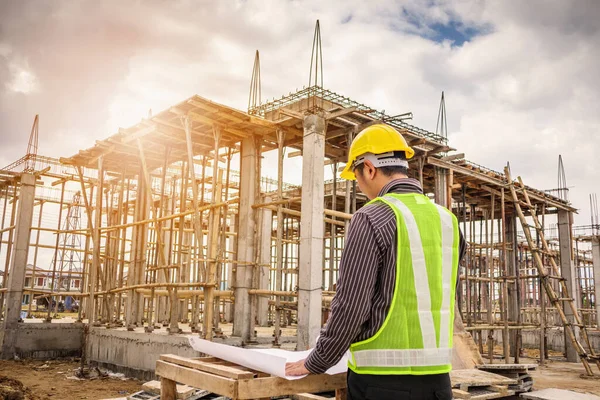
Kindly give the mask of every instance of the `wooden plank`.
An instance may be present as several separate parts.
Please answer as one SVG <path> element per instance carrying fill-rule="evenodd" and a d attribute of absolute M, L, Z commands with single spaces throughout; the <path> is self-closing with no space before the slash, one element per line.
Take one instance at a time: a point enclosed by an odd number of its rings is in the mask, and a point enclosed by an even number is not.
<path fill-rule="evenodd" d="M 486 371 L 493 370 L 500 370 L 498 371 L 507 370 L 521 370 L 525 371 L 537 369 L 538 364 L 484 364 L 476 366 L 478 369 Z"/>
<path fill-rule="evenodd" d="M 176 381 L 163 377 L 161 377 L 161 394 L 160 398 L 163 400 L 177 400 Z"/>
<path fill-rule="evenodd" d="M 508 389 L 508 387 L 503 385 L 492 385 L 485 388 L 503 395 L 507 395 Z"/>
<path fill-rule="evenodd" d="M 338 400 L 347 400 L 347 388 L 342 388 L 340 389 L 336 389 L 335 394 L 335 399 Z"/>
<path fill-rule="evenodd" d="M 298 400 L 330 400 L 333 398 L 328 398 L 318 395 L 306 393 L 300 393 L 302 394 L 298 394 L 294 397 Z"/>
<path fill-rule="evenodd" d="M 197 370 L 173 364 L 158 360 L 156 364 L 155 374 L 161 377 L 161 383 L 163 377 L 174 381 L 222 395 L 233 398 L 237 398 L 237 381 L 229 378 L 223 377 Z"/>
<path fill-rule="evenodd" d="M 275 377 L 244 380 L 238 380 L 238 399 L 253 399 L 263 397 L 271 397 L 308 392 L 319 392 L 340 389 L 346 387 L 346 373 L 341 374 L 331 375 L 324 374 L 318 375 L 309 375 L 304 378 L 296 380 L 289 380 L 282 378 Z"/>
<path fill-rule="evenodd" d="M 453 394 L 453 398 L 458 399 L 471 399 L 471 395 L 466 391 L 465 391 L 458 389 L 452 389 Z"/>
<path fill-rule="evenodd" d="M 170 354 L 165 355 L 161 355 L 160 360 L 198 370 L 215 374 L 216 375 L 234 379 L 252 379 L 255 375 L 251 372 L 245 371 L 234 367 L 207 362 L 201 360 L 191 360 L 193 359 Z"/>
<path fill-rule="evenodd" d="M 487 386 L 500 384 L 501 385 L 517 384 L 517 380 L 505 377 L 505 376 L 474 369 L 466 369 L 464 370 L 454 370 L 450 372 L 450 376 L 452 384 L 452 387 L 459 387 L 464 391 L 464 387 Z"/>

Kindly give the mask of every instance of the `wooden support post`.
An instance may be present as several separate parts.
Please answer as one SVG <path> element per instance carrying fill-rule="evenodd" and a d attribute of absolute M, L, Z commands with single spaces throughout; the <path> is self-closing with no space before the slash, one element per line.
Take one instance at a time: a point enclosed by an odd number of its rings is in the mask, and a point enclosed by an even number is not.
<path fill-rule="evenodd" d="M 36 278 L 36 269 L 38 254 L 40 234 L 41 230 L 37 230 L 36 236 L 36 240 L 35 244 L 32 274 L 30 285 L 30 289 L 33 289 L 35 284 Z M 40 207 L 38 217 L 37 226 L 39 229 L 42 225 L 42 219 L 44 202 L 43 199 L 40 203 Z M 33 296 L 30 296 L 29 300 L 27 316 L 28 318 L 32 316 L 31 313 Z M 0 309 L 2 308 L 0 302 Z M 81 310 L 81 303 L 80 308 Z"/>
<path fill-rule="evenodd" d="M 236 260 L 237 258 L 236 252 L 237 248 L 237 235 L 233 236 L 230 236 L 227 242 L 227 246 L 226 247 L 229 260 Z M 234 268 L 235 264 L 232 262 L 228 262 L 226 276 L 227 274 L 227 285 L 229 290 L 231 290 L 235 287 L 234 280 Z M 233 323 L 234 313 L 234 305 L 231 301 L 225 306 L 225 320 L 229 323 Z M 238 222 L 237 213 L 231 213 L 230 218 L 229 231 L 232 232 L 237 231 Z"/>
<path fill-rule="evenodd" d="M 152 210 L 152 214 L 154 218 L 154 223 L 156 242 L 155 248 L 158 253 L 158 258 L 159 262 L 158 267 L 165 267 L 169 265 L 166 255 L 166 250 L 162 242 L 162 224 L 158 218 L 158 211 L 153 200 L 150 173 L 147 166 L 142 143 L 138 137 L 137 142 L 142 169 L 142 173 L 147 191 L 147 200 Z M 170 311 L 170 316 L 169 333 L 179 333 L 177 306 L 177 291 L 176 287 L 168 288 Z M 162 270 L 166 281 L 170 282 L 168 269 L 164 268 Z"/>
<path fill-rule="evenodd" d="M 506 279 L 508 275 L 508 256 L 506 243 L 507 237 L 505 202 L 505 193 L 504 188 L 501 188 L 501 212 L 502 228 L 501 232 L 502 238 L 502 273 L 504 278 L 501 284 L 502 290 L 502 316 L 504 323 L 504 327 L 502 336 L 503 338 L 503 350 L 504 360 L 507 365 L 509 362 L 510 353 L 509 340 L 510 342 L 508 323 L 508 283 Z"/>
<path fill-rule="evenodd" d="M 58 260 L 60 237 L 61 236 L 58 232 L 56 235 L 54 252 L 52 265 L 51 286 L 51 291 L 60 291 L 60 279 L 58 285 L 56 285 L 56 269 Z M 45 322 L 51 322 L 52 318 L 51 314 L 52 314 L 53 309 L 56 314 L 58 311 L 58 300 L 54 296 L 50 296 L 47 300 L 49 301 L 48 306 L 47 314 Z M 63 206 L 64 202 L 64 197 L 65 183 L 63 180 L 61 187 L 61 194 L 60 198 L 58 218 L 57 227 L 57 231 L 60 231 L 61 227 Z"/>
<path fill-rule="evenodd" d="M 314 347 L 321 327 L 321 317 L 322 303 L 321 299 L 322 285 L 323 251 L 324 222 L 322 217 L 324 210 L 324 158 L 325 136 L 327 126 L 325 118 L 320 115 L 311 114 L 304 117 L 304 122 L 302 184 L 302 198 L 301 211 L 302 215 L 300 233 L 300 241 L 298 315 L 298 333 L 297 350 L 304 350 Z"/>
<path fill-rule="evenodd" d="M 212 261 L 209 261 L 206 282 L 210 285 L 205 288 L 205 306 L 203 323 L 206 340 L 212 340 L 213 334 L 215 303 L 214 294 L 216 283 L 217 264 L 219 239 L 220 216 L 221 212 L 220 208 L 212 208 L 210 212 L 211 229 L 209 231 L 209 249 L 208 258 Z M 212 204 L 220 203 L 222 200 L 222 170 L 218 169 L 218 173 L 214 173 L 212 185 L 213 189 L 212 198 Z M 218 168 L 217 158 L 214 159 L 213 170 Z"/>
<path fill-rule="evenodd" d="M 160 379 L 161 384 L 161 388 L 160 399 L 163 400 L 177 400 L 177 393 L 176 382 L 170 379 L 162 377 Z"/>
<path fill-rule="evenodd" d="M 269 285 L 271 258 L 272 233 L 273 211 L 267 208 L 263 208 L 259 211 L 261 222 L 259 239 L 260 245 L 260 255 L 258 271 L 258 288 L 266 290 L 269 289 Z M 257 322 L 259 326 L 266 327 L 268 324 L 269 298 L 265 297 L 261 297 L 257 299 Z M 266 203 L 271 201 L 271 197 L 266 197 L 265 199 Z"/>
<path fill-rule="evenodd" d="M 330 291 L 334 291 L 334 271 L 336 267 L 336 245 L 337 241 L 336 236 L 336 224 L 330 224 L 329 257 L 329 272 L 327 289 Z M 332 198 L 331 205 L 331 209 L 337 212 L 337 171 L 338 163 L 334 161 L 333 166 Z M 335 215 L 331 218 L 335 220 Z"/>
<path fill-rule="evenodd" d="M 4 270 L 2 272 L 3 279 L 2 280 L 2 287 L 7 289 L 8 280 L 8 276 L 10 264 L 13 248 L 13 242 L 15 231 L 15 229 L 10 229 L 8 238 L 7 247 Z M 16 210 L 17 202 L 17 185 L 15 182 L 13 185 L 13 190 L 10 223 L 10 227 L 15 227 Z M 5 294 L 3 291 L 0 295 L 0 313 L 4 307 L 4 298 Z M 5 201 L 5 206 L 8 199 L 8 187 L 7 189 Z M 0 240 L 0 247 L 2 243 Z M 4 219 L 3 224 L 4 226 Z"/>
<path fill-rule="evenodd" d="M 87 313 L 90 326 L 96 322 L 95 294 L 98 276 L 98 272 L 100 268 L 100 260 L 101 242 L 100 231 L 102 212 L 102 195 L 104 179 L 103 160 L 103 156 L 98 157 L 98 187 L 96 191 L 96 200 L 94 214 L 94 225 L 92 231 L 93 247 L 92 260 L 89 283 L 90 285 L 90 293 Z"/>
<path fill-rule="evenodd" d="M 276 243 L 276 263 L 275 284 L 274 286 L 275 290 L 283 290 L 283 244 L 282 240 L 283 236 L 283 217 L 282 204 L 277 204 L 277 220 Z M 278 200 L 281 201 L 283 194 L 283 169 L 284 151 L 285 131 L 279 128 L 276 132 L 278 143 L 278 175 L 277 190 Z M 281 335 L 281 299 L 278 295 L 275 300 L 274 325 L 274 336 L 273 345 L 276 347 L 280 346 L 279 339 Z"/>
<path fill-rule="evenodd" d="M 486 243 L 488 246 L 486 252 L 486 257 L 488 261 L 488 279 L 489 277 L 488 292 L 489 296 L 487 300 L 487 316 L 488 322 L 491 326 L 493 322 L 493 309 L 495 296 L 494 271 L 494 254 L 492 246 L 494 241 L 494 231 L 495 209 L 495 194 L 491 194 L 491 207 L 490 220 L 486 222 Z M 494 337 L 493 330 L 488 330 L 488 356 L 490 364 L 494 362 L 493 354 L 494 342 Z M 490 230 L 490 234 L 488 237 L 488 224 L 491 224 Z"/>
<path fill-rule="evenodd" d="M 198 191 L 195 172 L 194 163 L 193 145 L 191 135 L 191 120 L 186 116 L 182 121 L 185 129 L 188 161 L 188 168 L 192 189 L 193 196 L 192 201 L 193 210 L 192 221 L 195 237 L 197 242 L 196 251 L 203 260 L 204 258 L 204 244 L 202 228 L 202 216 L 199 211 Z M 196 296 L 193 301 L 191 329 L 195 330 L 197 325 L 199 312 L 198 307 L 198 299 Z M 197 265 L 196 278 L 199 282 L 201 280 L 200 265 L 202 265 L 202 270 L 206 272 L 206 265 L 204 261 Z M 206 157 L 204 157 L 203 162 L 202 175 L 203 173 L 203 189 L 204 189 L 204 175 L 206 163 Z M 202 191 L 202 199 L 204 199 L 204 190 Z"/>

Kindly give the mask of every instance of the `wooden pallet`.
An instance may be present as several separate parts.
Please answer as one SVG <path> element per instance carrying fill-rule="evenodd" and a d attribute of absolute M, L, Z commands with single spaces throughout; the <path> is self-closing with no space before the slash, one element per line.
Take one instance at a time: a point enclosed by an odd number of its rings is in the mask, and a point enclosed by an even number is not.
<path fill-rule="evenodd" d="M 485 364 L 477 366 L 478 369 L 485 371 L 490 372 L 517 380 L 517 384 L 509 385 L 509 389 L 513 390 L 517 393 L 523 393 L 532 390 L 533 386 L 533 378 L 528 372 L 537 369 L 537 364 L 508 364 L 499 363 L 495 364 Z"/>
<path fill-rule="evenodd" d="M 176 400 L 176 382 L 193 387 L 206 390 L 235 400 L 252 399 L 264 400 L 273 397 L 290 395 L 309 392 L 315 393 L 331 391 L 339 392 L 338 400 L 345 400 L 346 373 L 333 375 L 322 374 L 318 375 L 310 375 L 304 378 L 296 380 L 289 380 L 273 376 L 212 357 L 196 358 L 189 358 L 172 355 L 163 355 L 157 360 L 155 374 L 161 378 L 161 400 Z"/>
<path fill-rule="evenodd" d="M 475 369 L 466 369 L 464 370 L 454 370 L 450 372 L 450 376 L 453 389 L 453 395 L 455 399 L 465 399 L 476 400 L 493 399 L 505 397 L 516 394 L 509 386 L 517 384 L 517 380 L 493 373 L 488 372 Z"/>

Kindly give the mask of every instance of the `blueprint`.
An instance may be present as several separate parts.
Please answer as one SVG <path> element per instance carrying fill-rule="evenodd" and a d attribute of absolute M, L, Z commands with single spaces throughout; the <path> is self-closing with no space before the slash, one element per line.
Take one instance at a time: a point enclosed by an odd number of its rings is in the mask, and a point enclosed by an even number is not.
<path fill-rule="evenodd" d="M 221 344 L 205 340 L 195 336 L 189 336 L 188 339 L 193 349 L 199 352 L 228 361 L 252 369 L 290 380 L 300 379 L 304 376 L 285 376 L 285 367 L 286 363 L 298 361 L 306 358 L 312 350 L 300 351 L 292 351 L 277 349 L 251 349 L 243 348 Z M 331 375 L 347 372 L 347 358 L 345 355 L 336 365 L 329 369 L 326 373 Z"/>

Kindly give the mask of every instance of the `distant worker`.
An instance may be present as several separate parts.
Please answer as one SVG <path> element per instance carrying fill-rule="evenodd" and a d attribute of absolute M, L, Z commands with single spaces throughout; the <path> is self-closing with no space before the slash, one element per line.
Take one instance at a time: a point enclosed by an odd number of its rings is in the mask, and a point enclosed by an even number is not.
<path fill-rule="evenodd" d="M 351 143 L 347 165 L 340 177 L 349 180 L 356 180 L 361 191 L 371 200 L 353 215 L 341 261 L 336 294 L 331 305 L 331 315 L 308 359 L 286 365 L 286 374 L 292 376 L 323 373 L 338 362 L 349 349 L 348 400 L 424 399 L 439 400 L 452 399 L 450 378 L 454 311 L 458 264 L 464 248 L 456 217 L 447 209 L 434 203 L 424 194 L 419 181 L 408 177 L 408 160 L 414 156 L 414 151 L 398 131 L 388 125 L 378 124 L 362 130 Z"/>

